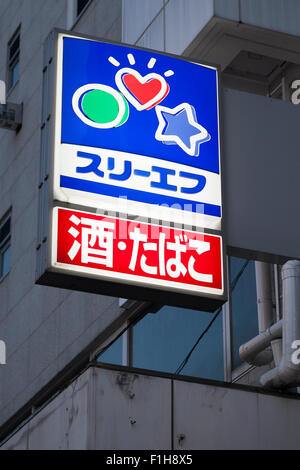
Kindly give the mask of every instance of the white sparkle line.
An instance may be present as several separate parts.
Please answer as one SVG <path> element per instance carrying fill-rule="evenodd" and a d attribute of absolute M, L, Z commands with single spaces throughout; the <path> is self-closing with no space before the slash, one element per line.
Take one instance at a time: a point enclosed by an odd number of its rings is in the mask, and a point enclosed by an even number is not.
<path fill-rule="evenodd" d="M 150 69 L 153 68 L 156 62 L 156 59 L 155 58 L 151 58 L 148 63 L 147 67 Z"/>
<path fill-rule="evenodd" d="M 174 75 L 174 71 L 170 70 L 169 70 L 165 72 L 164 75 L 164 76 L 168 77 Z"/>
<path fill-rule="evenodd" d="M 134 65 L 135 63 L 135 59 L 134 57 L 131 53 L 127 55 L 129 63 L 131 64 L 129 65 Z"/>
<path fill-rule="evenodd" d="M 113 65 L 117 67 L 121 66 L 120 65 L 120 64 L 114 57 L 110 56 L 108 59 L 109 62 Z"/>

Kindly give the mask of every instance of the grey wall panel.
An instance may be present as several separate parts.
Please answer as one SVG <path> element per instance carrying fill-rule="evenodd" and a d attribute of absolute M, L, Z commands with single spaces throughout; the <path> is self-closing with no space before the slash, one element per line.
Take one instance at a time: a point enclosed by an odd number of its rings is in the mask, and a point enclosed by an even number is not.
<path fill-rule="evenodd" d="M 247 23 L 261 27 L 283 32 L 294 35 L 300 35 L 300 5 L 299 0 L 241 0 L 241 19 L 243 23 Z"/>
<path fill-rule="evenodd" d="M 205 27 L 205 26 L 213 16 L 214 12 L 214 7 L 213 0 L 191 0 L 170 0 L 165 7 L 165 30 L 166 40 L 165 42 L 166 52 L 177 54 L 181 54 L 197 35 L 201 29 Z"/>
<path fill-rule="evenodd" d="M 37 450 L 48 449 L 100 449 L 104 450 L 117 449 L 171 449 L 171 380 L 167 379 L 96 368 L 90 368 L 40 411 L 2 446 L 0 450 L 17 449 Z"/>
<path fill-rule="evenodd" d="M 215 15 L 219 17 L 233 20 L 238 21 L 239 21 L 240 17 L 240 1 L 238 0 L 214 0 L 214 5 Z"/>
<path fill-rule="evenodd" d="M 225 211 L 226 232 L 228 245 L 244 251 L 252 251 L 274 256 L 268 256 L 275 261 L 278 257 L 300 258 L 300 186 L 299 182 L 300 172 L 299 139 L 300 107 L 290 103 L 233 90 L 224 90 L 222 97 L 223 101 L 223 138 L 224 144 L 222 153 L 224 177 Z"/>
<path fill-rule="evenodd" d="M 80 19 L 74 26 L 72 29 L 76 32 L 104 38 L 116 41 L 121 41 L 122 35 L 122 0 L 100 0 L 92 1 L 86 11 Z"/>
<path fill-rule="evenodd" d="M 175 441 L 174 446 L 175 450 L 184 449 L 205 449 L 209 450 L 226 449 L 258 449 L 259 439 L 257 417 L 257 394 L 207 385 L 202 385 L 175 381 L 174 386 L 174 431 Z M 179 435 L 184 436 L 182 440 L 177 439 Z"/>
<path fill-rule="evenodd" d="M 162 0 L 143 0 L 143 3 L 139 0 L 123 0 L 123 10 L 122 14 L 123 18 L 123 23 L 122 40 L 127 43 L 132 44 L 136 43 L 138 39 L 145 31 L 163 7 L 164 1 Z"/>
<path fill-rule="evenodd" d="M 251 391 L 234 390 L 223 387 L 217 387 L 210 385 L 188 383 L 181 381 L 174 381 L 174 436 L 185 436 L 180 442 L 175 437 L 175 449 L 179 450 L 190 449 L 238 450 L 253 449 L 260 450 L 299 449 L 299 437 L 300 400 L 262 394 Z"/>
<path fill-rule="evenodd" d="M 70 386 L 54 400 L 32 420 L 28 424 L 28 449 L 32 450 L 63 449 L 83 450 L 87 448 L 88 420 L 89 392 L 89 383 L 90 371 L 87 372 L 74 381 L 71 388 Z"/>
<path fill-rule="evenodd" d="M 3 444 L 2 449 L 97 449 L 108 450 L 137 449 L 164 450 L 171 449 L 185 451 L 196 449 L 216 450 L 243 449 L 299 449 L 300 413 L 300 397 L 257 392 L 253 389 L 240 389 L 235 386 L 228 386 L 179 380 L 169 377 L 156 377 L 132 371 L 92 367 L 86 371 L 49 403 Z"/>
<path fill-rule="evenodd" d="M 94 369 L 94 391 L 95 395 L 94 416 L 95 422 L 90 421 L 89 425 L 94 432 L 90 434 L 89 448 L 106 449 L 169 449 L 171 445 L 171 381 L 162 378 L 124 372 L 117 372 L 108 370 Z"/>
<path fill-rule="evenodd" d="M 1 450 L 27 450 L 28 448 L 28 425 L 25 425 L 22 429 L 12 436 L 6 444 L 2 447 L 1 446 Z"/>
<path fill-rule="evenodd" d="M 90 381 L 91 370 L 88 370 L 72 383 L 73 384 L 61 393 L 42 410 L 28 422 L 3 445 L 2 450 L 46 450 L 48 449 L 83 450 L 87 448 L 88 425 L 88 416 Z"/>

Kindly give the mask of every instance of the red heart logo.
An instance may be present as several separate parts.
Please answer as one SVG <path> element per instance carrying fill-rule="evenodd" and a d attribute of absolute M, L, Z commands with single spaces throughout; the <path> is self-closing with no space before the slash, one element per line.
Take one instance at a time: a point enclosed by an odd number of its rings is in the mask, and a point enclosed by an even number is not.
<path fill-rule="evenodd" d="M 116 73 L 115 80 L 117 86 L 119 90 L 130 103 L 139 111 L 150 109 L 163 100 L 169 91 L 169 86 L 165 80 L 161 75 L 154 73 L 150 73 L 144 76 L 140 75 L 135 69 L 125 67 L 121 69 Z"/>
<path fill-rule="evenodd" d="M 162 84 L 160 80 L 154 78 L 144 83 L 140 82 L 138 78 L 131 74 L 127 74 L 123 76 L 123 81 L 125 85 L 130 92 L 143 106 L 155 98 L 160 92 L 162 88 Z M 150 109 L 163 100 L 169 91 L 169 87 L 167 84 L 167 88 L 163 96 L 161 97 L 146 109 Z"/>

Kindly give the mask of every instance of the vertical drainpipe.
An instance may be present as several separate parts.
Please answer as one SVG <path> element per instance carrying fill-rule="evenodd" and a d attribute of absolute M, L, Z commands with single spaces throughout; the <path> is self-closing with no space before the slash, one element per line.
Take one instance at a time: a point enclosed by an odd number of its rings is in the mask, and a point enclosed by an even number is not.
<path fill-rule="evenodd" d="M 274 268 L 275 300 L 275 319 L 276 323 L 280 321 L 281 316 L 280 315 L 281 307 L 280 309 L 279 287 L 278 265 L 274 265 L 273 268 Z M 275 339 L 271 342 L 271 344 L 275 366 L 278 366 L 281 360 L 282 354 L 282 336 L 281 338 Z"/>
<path fill-rule="evenodd" d="M 273 323 L 273 311 L 272 288 L 272 283 L 270 265 L 267 263 L 256 261 L 255 264 L 256 284 L 257 300 L 258 321 L 259 333 L 265 332 Z M 252 363 L 259 366 L 270 363 L 273 359 L 273 355 L 271 347 L 269 345 L 264 351 L 260 352 Z"/>
<path fill-rule="evenodd" d="M 300 385 L 300 366 L 295 359 L 298 359 L 296 349 L 300 348 L 295 341 L 300 341 L 300 261 L 289 261 L 283 266 L 282 271 L 283 299 L 283 328 L 282 335 L 283 345 L 282 357 L 279 366 L 269 371 L 260 378 L 260 382 L 265 387 L 272 388 L 289 388 Z"/>
<path fill-rule="evenodd" d="M 273 306 L 271 282 L 271 273 L 269 264 L 262 262 L 256 261 L 255 263 L 256 281 L 257 299 L 258 319 L 259 333 L 261 333 L 271 326 L 273 322 Z"/>

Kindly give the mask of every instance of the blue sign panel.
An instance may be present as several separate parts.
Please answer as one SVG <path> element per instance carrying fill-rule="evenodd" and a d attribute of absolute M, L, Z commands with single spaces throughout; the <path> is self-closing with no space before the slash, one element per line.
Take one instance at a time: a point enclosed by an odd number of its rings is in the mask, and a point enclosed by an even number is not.
<path fill-rule="evenodd" d="M 62 42 L 61 117 L 61 128 L 60 145 L 65 147 L 60 154 L 61 162 L 60 187 L 85 193 L 100 194 L 106 197 L 123 197 L 143 204 L 177 206 L 177 211 L 188 211 L 221 218 L 221 205 L 219 143 L 218 91 L 217 72 L 215 68 L 146 50 L 73 37 L 63 36 Z"/>
<path fill-rule="evenodd" d="M 122 46 L 73 38 L 64 38 L 63 73 L 62 142 L 110 149 L 150 156 L 204 169 L 213 172 L 219 173 L 217 82 L 216 70 L 172 57 Z M 72 100 L 74 93 L 87 84 L 97 84 L 112 88 L 99 88 L 99 97 L 105 93 L 120 92 L 129 103 L 128 119 L 122 123 L 105 128 L 94 127 L 86 121 L 84 123 L 74 111 Z M 78 109 L 84 106 L 83 97 L 95 89 L 83 90 L 79 98 Z M 90 99 L 97 100 L 97 92 Z"/>

